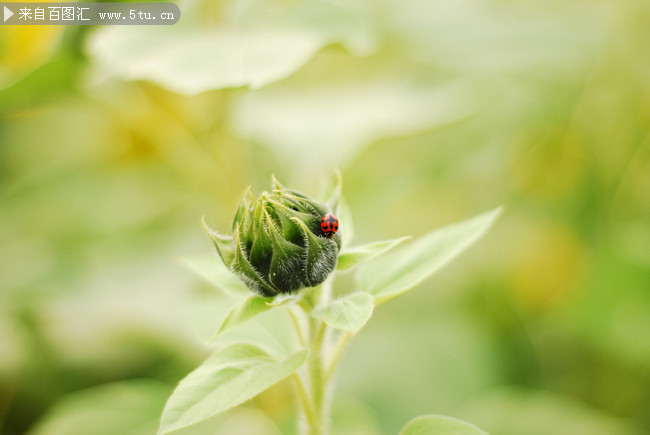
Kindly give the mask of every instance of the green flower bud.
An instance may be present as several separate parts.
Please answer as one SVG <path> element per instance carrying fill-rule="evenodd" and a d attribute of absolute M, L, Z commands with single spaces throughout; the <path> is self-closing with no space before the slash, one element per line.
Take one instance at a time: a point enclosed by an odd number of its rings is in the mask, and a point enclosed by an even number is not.
<path fill-rule="evenodd" d="M 305 287 L 312 287 L 321 284 L 335 268 L 341 242 L 340 233 L 332 234 L 330 238 L 321 230 L 321 218 L 331 211 L 327 206 L 310 198 L 302 193 L 285 188 L 273 177 L 272 192 L 263 192 L 257 199 L 247 190 L 237 209 L 232 225 L 233 236 L 221 235 L 204 225 L 217 249 L 220 256 L 226 266 L 234 273 L 253 291 L 267 297 L 288 293 L 293 293 Z"/>

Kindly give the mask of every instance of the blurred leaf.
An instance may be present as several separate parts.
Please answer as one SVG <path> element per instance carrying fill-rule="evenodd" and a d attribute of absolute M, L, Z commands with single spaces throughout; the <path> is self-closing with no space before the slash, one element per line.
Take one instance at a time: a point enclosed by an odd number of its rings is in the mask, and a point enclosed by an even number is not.
<path fill-rule="evenodd" d="M 311 177 L 329 174 L 332 167 L 342 167 L 351 161 L 368 145 L 378 139 L 415 133 L 450 123 L 468 116 L 476 111 L 476 103 L 470 91 L 465 85 L 458 83 L 444 85 L 436 88 L 415 86 L 391 79 L 374 79 L 306 89 L 298 88 L 276 87 L 244 96 L 234 108 L 233 117 L 234 129 L 242 136 L 268 146 L 293 165 L 293 170 L 300 176 Z"/>
<path fill-rule="evenodd" d="M 411 289 L 431 274 L 438 270 L 478 240 L 490 227 L 501 212 L 501 207 L 465 221 L 436 230 L 426 235 L 404 248 L 362 268 L 357 276 L 359 285 L 362 290 L 374 295 L 377 304 L 387 301 Z"/>
<path fill-rule="evenodd" d="M 248 0 L 244 2 L 228 2 L 223 5 L 231 10 L 224 14 L 225 25 L 233 25 L 239 28 L 267 28 L 271 25 L 286 28 L 304 30 L 323 36 L 328 42 L 344 45 L 354 56 L 362 56 L 370 54 L 377 50 L 379 44 L 376 26 L 372 21 L 372 6 L 361 2 L 334 2 L 330 0 L 303 0 L 299 2 L 269 2 L 265 0 Z"/>
<path fill-rule="evenodd" d="M 585 19 L 584 12 L 573 3 L 565 3 L 554 8 L 507 8 L 491 7 L 479 1 L 472 0 L 452 3 L 422 0 L 388 1 L 386 14 L 390 19 L 394 34 L 405 56 L 421 62 L 429 62 L 441 69 L 456 74 L 513 74 L 543 76 L 563 76 L 589 64 L 594 54 L 595 42 L 599 41 L 598 26 L 602 24 L 599 19 Z M 593 9 L 594 16 L 600 15 Z"/>
<path fill-rule="evenodd" d="M 234 344 L 216 352 L 201 365 L 182 380 L 169 399 L 163 412 L 159 433 L 167 433 L 176 429 L 194 424 L 240 404 L 260 393 L 298 369 L 306 361 L 308 350 L 301 350 L 284 359 L 279 359 L 270 355 L 259 347 L 248 344 Z"/>
<path fill-rule="evenodd" d="M 339 254 L 337 268 L 339 270 L 346 270 L 366 261 L 371 260 L 393 248 L 406 239 L 410 238 L 410 236 L 406 236 L 404 237 L 383 241 L 373 242 L 365 245 L 353 247 L 347 250 L 344 250 Z"/>
<path fill-rule="evenodd" d="M 145 379 L 136 379 L 97 386 L 69 394 L 57 402 L 36 425 L 29 434 L 34 435 L 97 435 L 104 434 L 108 435 L 117 434 L 144 435 L 154 433 L 158 425 L 159 417 L 171 388 L 159 382 Z"/>
<path fill-rule="evenodd" d="M 342 177 L 341 173 L 337 168 L 329 179 L 325 187 L 325 191 L 321 196 L 326 204 L 336 213 L 342 194 Z"/>
<path fill-rule="evenodd" d="M 253 295 L 231 309 L 222 323 L 219 329 L 212 340 L 216 339 L 220 334 L 229 329 L 242 324 L 254 317 L 277 306 L 285 305 L 296 302 L 300 297 L 297 295 L 281 295 L 271 298 L 266 298 L 255 295 Z"/>
<path fill-rule="evenodd" d="M 374 25 L 371 21 L 373 11 L 361 2 L 337 2 L 316 0 L 303 2 L 300 6 L 289 14 L 289 20 L 298 28 L 305 28 L 323 35 L 331 42 L 343 44 L 354 56 L 364 56 L 369 55 L 376 51 L 379 47 L 378 35 Z M 262 0 L 261 4 L 269 4 Z"/>
<path fill-rule="evenodd" d="M 372 296 L 366 293 L 354 293 L 329 302 L 326 306 L 317 306 L 312 312 L 312 316 L 322 320 L 329 325 L 335 328 L 355 333 L 362 328 L 372 315 L 374 305 L 374 301 Z"/>
<path fill-rule="evenodd" d="M 412 420 L 400 431 L 400 435 L 440 435 L 444 434 L 453 435 L 488 435 L 486 432 L 471 424 L 458 419 L 440 415 L 427 415 L 417 417 Z"/>
<path fill-rule="evenodd" d="M 202 254 L 189 257 L 181 258 L 181 262 L 212 284 L 227 293 L 235 295 L 248 295 L 250 292 L 241 280 L 229 270 L 226 267 L 215 252 L 210 254 Z"/>
<path fill-rule="evenodd" d="M 352 243 L 354 236 L 354 224 L 351 210 L 345 199 L 346 198 L 341 198 L 336 211 L 337 216 L 339 220 L 339 234 L 341 234 L 341 244 L 343 248 L 344 248 Z"/>
<path fill-rule="evenodd" d="M 159 28 L 125 27 L 116 28 L 106 27 L 96 31 L 90 39 L 88 50 L 100 68 L 126 80 L 149 80 L 180 94 L 193 95 L 209 90 L 245 86 L 258 88 L 292 74 L 313 56 L 326 42 L 324 38 L 312 32 L 286 29 L 250 31 L 222 28 L 204 29 L 163 26 Z"/>

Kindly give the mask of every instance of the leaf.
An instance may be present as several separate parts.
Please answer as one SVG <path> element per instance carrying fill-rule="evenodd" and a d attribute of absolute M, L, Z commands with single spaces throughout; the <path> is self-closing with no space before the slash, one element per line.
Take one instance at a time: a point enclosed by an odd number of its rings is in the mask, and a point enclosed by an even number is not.
<path fill-rule="evenodd" d="M 229 270 L 225 266 L 222 261 L 216 253 L 210 253 L 181 258 L 180 261 L 189 268 L 212 284 L 227 293 L 235 295 L 249 294 L 250 292 L 241 280 Z"/>
<path fill-rule="evenodd" d="M 354 237 L 354 225 L 352 217 L 352 213 L 344 197 L 342 197 L 337 207 L 336 214 L 339 220 L 339 234 L 341 234 L 341 244 L 343 248 L 351 244 Z"/>
<path fill-rule="evenodd" d="M 372 315 L 374 304 L 374 300 L 372 296 L 366 293 L 357 292 L 332 301 L 326 305 L 317 307 L 312 311 L 312 316 L 322 320 L 329 325 L 335 328 L 355 333 L 362 328 Z"/>
<path fill-rule="evenodd" d="M 467 117 L 477 112 L 477 101 L 468 84 L 452 83 L 434 88 L 422 85 L 410 84 L 391 78 L 357 80 L 311 88 L 307 90 L 300 87 L 270 87 L 259 92 L 246 94 L 234 105 L 232 116 L 233 129 L 241 136 L 269 147 L 282 159 L 291 164 L 295 178 L 327 176 L 333 167 L 344 168 L 362 153 L 365 147 L 380 139 L 408 135 L 445 125 Z"/>
<path fill-rule="evenodd" d="M 234 306 L 226 316 L 219 329 L 211 341 L 217 338 L 220 334 L 229 329 L 239 325 L 256 316 L 274 307 L 267 303 L 267 301 L 272 298 L 265 298 L 258 296 L 252 296 L 244 300 L 241 304 Z"/>
<path fill-rule="evenodd" d="M 126 80 L 148 80 L 180 94 L 193 95 L 209 90 L 245 86 L 258 88 L 288 76 L 300 68 L 327 42 L 324 37 L 308 30 L 292 29 L 242 30 L 234 28 L 186 28 L 176 26 L 161 28 L 150 27 L 146 29 L 134 27 L 116 28 L 104 28 L 94 33 L 89 42 L 88 51 L 102 70 Z"/>
<path fill-rule="evenodd" d="M 294 303 L 301 298 L 299 295 L 286 295 L 282 294 L 272 298 L 266 298 L 255 295 L 248 298 L 241 303 L 232 308 L 225 318 L 216 334 L 210 341 L 215 340 L 220 334 L 229 329 L 242 324 L 254 317 L 275 307 Z"/>
<path fill-rule="evenodd" d="M 408 422 L 406 426 L 399 432 L 399 435 L 488 435 L 486 432 L 474 425 L 461 420 L 450 417 L 439 415 L 424 415 L 415 418 Z"/>
<path fill-rule="evenodd" d="M 288 305 L 293 304 L 297 302 L 302 298 L 303 294 L 299 293 L 300 294 L 280 294 L 268 300 L 267 304 L 271 306 L 277 306 Z"/>
<path fill-rule="evenodd" d="M 205 6 L 197 2 L 184 2 L 182 9 L 183 18 L 173 26 L 150 26 L 146 28 L 100 29 L 91 36 L 87 48 L 102 74 L 108 73 L 127 80 L 149 80 L 176 92 L 189 95 L 211 90 L 244 86 L 258 88 L 291 75 L 308 62 L 322 47 L 333 43 L 342 44 L 355 55 L 367 55 L 379 48 L 379 37 L 366 8 L 320 1 L 312 1 L 301 4 L 290 2 L 279 3 L 255 0 L 243 2 L 225 2 L 210 6 L 212 13 L 206 14 Z"/>
<path fill-rule="evenodd" d="M 232 344 L 216 352 L 201 365 L 182 380 L 172 394 L 163 410 L 159 435 L 199 422 L 238 405 L 250 399 L 286 377 L 300 367 L 306 360 L 309 351 L 303 349 L 284 359 L 279 359 L 270 355 L 259 347 L 249 344 Z"/>
<path fill-rule="evenodd" d="M 375 303 L 379 304 L 391 299 L 411 289 L 427 277 L 441 268 L 479 239 L 490 227 L 501 212 L 501 207 L 468 220 L 436 230 L 422 237 L 406 247 L 364 267 L 357 276 L 360 289 L 375 296 Z"/>
<path fill-rule="evenodd" d="M 391 249 L 411 236 L 406 236 L 404 237 L 383 241 L 375 242 L 351 248 L 347 250 L 344 250 L 339 254 L 337 268 L 339 270 L 347 270 L 363 262 L 371 260 Z"/>
<path fill-rule="evenodd" d="M 202 225 L 204 229 L 208 234 L 218 252 L 219 255 L 227 267 L 231 264 L 234 257 L 234 251 L 233 240 L 232 236 L 225 236 L 218 233 L 209 227 L 206 223 L 204 216 L 202 219 Z"/>
<path fill-rule="evenodd" d="M 146 379 L 134 379 L 100 385 L 71 393 L 58 400 L 48 412 L 36 424 L 29 433 L 33 435 L 50 435 L 57 434 L 80 435 L 92 434 L 101 435 L 119 434 L 140 435 L 154 432 L 158 424 L 160 413 L 170 392 L 171 388 L 157 381 Z"/>
<path fill-rule="evenodd" d="M 464 2 L 431 2 L 427 0 L 418 0 L 406 2 L 389 2 L 388 16 L 396 16 L 394 30 L 409 52 L 417 53 L 417 58 L 458 75 L 477 73 L 526 74 L 536 71 L 539 75 L 555 77 L 564 75 L 571 71 L 581 70 L 593 54 L 599 38 L 594 27 L 585 24 L 575 25 L 574 17 L 581 13 L 579 9 L 560 16 L 549 11 L 543 13 L 511 9 L 509 14 L 496 13 L 488 8 L 481 9 Z M 453 22 L 453 17 L 464 16 L 463 22 Z M 425 7 L 428 13 L 422 13 Z"/>
<path fill-rule="evenodd" d="M 338 207 L 340 200 L 342 196 L 342 174 L 337 168 L 329 179 L 325 187 L 325 191 L 323 195 L 321 195 L 324 201 L 332 210 L 336 211 Z"/>

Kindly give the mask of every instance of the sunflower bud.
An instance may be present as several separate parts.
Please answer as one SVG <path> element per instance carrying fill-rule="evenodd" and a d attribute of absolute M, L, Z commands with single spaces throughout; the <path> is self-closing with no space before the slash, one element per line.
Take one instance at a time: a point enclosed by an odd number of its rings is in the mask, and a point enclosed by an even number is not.
<path fill-rule="evenodd" d="M 326 233 L 321 229 L 321 219 L 330 212 L 328 207 L 299 192 L 285 188 L 273 177 L 272 192 L 263 192 L 257 199 L 248 191 L 241 200 L 232 223 L 233 236 L 224 236 L 205 226 L 224 264 L 234 273 L 253 291 L 263 296 L 268 297 L 286 293 L 293 293 L 305 287 L 312 287 L 321 284 L 334 269 L 340 247 L 340 234 Z"/>

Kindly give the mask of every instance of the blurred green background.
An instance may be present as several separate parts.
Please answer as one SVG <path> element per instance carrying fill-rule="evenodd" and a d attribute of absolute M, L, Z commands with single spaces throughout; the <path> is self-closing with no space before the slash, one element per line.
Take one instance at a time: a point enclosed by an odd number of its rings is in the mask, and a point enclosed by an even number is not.
<path fill-rule="evenodd" d="M 256 194 L 267 188 L 271 172 L 288 185 L 314 195 L 337 167 L 344 176 L 343 192 L 353 212 L 356 243 L 407 235 L 417 236 L 503 204 L 506 212 L 486 237 L 452 265 L 413 292 L 379 309 L 345 354 L 337 381 L 333 433 L 392 434 L 417 414 L 440 413 L 468 420 L 495 434 L 633 434 L 650 432 L 650 4 L 647 0 L 592 1 L 384 0 L 321 1 L 255 0 L 214 2 L 208 0 L 181 2 L 182 20 L 172 27 L 0 27 L 0 434 L 155 433 L 160 412 L 172 386 L 211 352 L 207 342 L 227 310 L 229 299 L 188 270 L 178 259 L 213 250 L 199 223 L 203 214 L 216 229 L 226 232 L 241 192 L 251 183 Z M 293 434 L 295 413 L 291 384 L 284 381 L 243 406 L 182 433 Z"/>

